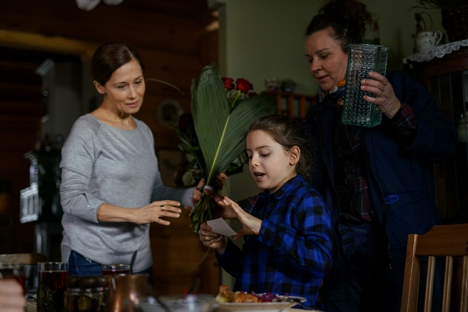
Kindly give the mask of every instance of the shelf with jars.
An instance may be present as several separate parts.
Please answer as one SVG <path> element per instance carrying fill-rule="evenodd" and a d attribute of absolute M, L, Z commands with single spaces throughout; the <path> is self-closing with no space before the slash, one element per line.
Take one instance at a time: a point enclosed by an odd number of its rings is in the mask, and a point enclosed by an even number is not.
<path fill-rule="evenodd" d="M 276 97 L 277 103 L 277 110 L 279 114 L 286 115 L 295 118 L 303 119 L 311 107 L 317 103 L 318 97 L 315 95 L 308 95 L 300 94 L 292 92 L 272 91 L 266 91 L 267 93 L 272 94 Z"/>
<path fill-rule="evenodd" d="M 423 85 L 427 88 L 445 115 L 452 119 L 457 127 L 459 142 L 455 153 L 449 160 L 433 165 L 436 179 L 436 202 L 444 223 L 468 223 L 468 47 L 461 47 L 456 51 L 451 51 L 439 58 L 435 58 L 429 61 L 405 59 L 406 69 Z"/>

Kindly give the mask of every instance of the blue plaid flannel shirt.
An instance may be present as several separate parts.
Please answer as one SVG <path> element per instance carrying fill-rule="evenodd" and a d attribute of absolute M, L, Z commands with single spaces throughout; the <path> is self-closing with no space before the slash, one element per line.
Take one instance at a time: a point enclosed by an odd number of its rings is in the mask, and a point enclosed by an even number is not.
<path fill-rule="evenodd" d="M 251 214 L 263 220 L 259 235 L 245 236 L 242 251 L 229 239 L 225 253 L 221 255 L 217 253 L 217 258 L 222 267 L 230 274 L 237 278 L 233 290 L 260 293 L 269 292 L 273 294 L 277 294 L 306 297 L 305 305 L 312 307 L 317 307 L 318 290 L 323 278 L 331 269 L 332 259 L 331 254 L 332 250 L 330 212 L 317 191 L 304 181 L 303 177 L 298 175 L 287 182 L 278 190 L 272 194 L 265 190 L 260 196 Z"/>

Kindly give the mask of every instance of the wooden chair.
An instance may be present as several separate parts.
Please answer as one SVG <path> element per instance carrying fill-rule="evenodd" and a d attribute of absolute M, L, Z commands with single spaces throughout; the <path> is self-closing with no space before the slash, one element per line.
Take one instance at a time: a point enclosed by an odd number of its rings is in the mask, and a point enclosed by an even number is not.
<path fill-rule="evenodd" d="M 33 265 L 38 263 L 39 262 L 47 262 L 47 256 L 43 255 L 44 254 L 30 253 L 22 253 L 18 254 L 0 254 L 0 264 L 26 264 Z"/>
<path fill-rule="evenodd" d="M 432 304 L 435 266 L 436 262 L 436 257 L 441 256 L 445 258 L 445 269 L 443 282 L 442 305 L 442 312 L 457 311 L 464 312 L 468 311 L 468 224 L 457 224 L 453 225 L 442 225 L 434 226 L 430 231 L 423 235 L 409 234 L 407 249 L 403 290 L 401 308 L 401 312 L 416 312 L 418 307 L 418 299 L 420 279 L 421 264 L 420 257 L 428 256 L 427 274 L 424 307 L 424 312 L 431 312 Z M 450 309 L 451 301 L 453 301 L 452 309 Z M 456 265 L 454 269 L 454 262 Z"/>

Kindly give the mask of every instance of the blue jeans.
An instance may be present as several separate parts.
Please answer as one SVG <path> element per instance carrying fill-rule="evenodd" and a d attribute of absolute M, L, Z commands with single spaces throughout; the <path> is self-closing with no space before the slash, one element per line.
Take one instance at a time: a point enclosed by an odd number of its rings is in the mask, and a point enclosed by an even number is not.
<path fill-rule="evenodd" d="M 102 275 L 101 264 L 93 261 L 86 258 L 80 254 L 72 250 L 68 261 L 69 263 L 69 276 L 75 275 L 80 276 L 98 276 Z M 153 287 L 153 271 L 152 266 L 142 271 L 134 272 L 134 274 L 149 274 L 148 280 L 148 284 Z"/>

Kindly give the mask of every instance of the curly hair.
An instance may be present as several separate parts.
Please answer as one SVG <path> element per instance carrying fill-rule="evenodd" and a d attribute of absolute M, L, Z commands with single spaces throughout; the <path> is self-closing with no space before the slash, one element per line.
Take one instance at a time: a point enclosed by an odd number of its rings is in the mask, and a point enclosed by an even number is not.
<path fill-rule="evenodd" d="M 348 44 L 357 44 L 362 43 L 362 39 L 366 31 L 368 24 L 373 23 L 372 14 L 369 12 L 364 4 L 356 0 L 331 0 L 320 8 L 318 15 L 314 16 L 306 30 L 306 36 L 312 35 L 314 33 L 322 30 L 329 29 L 333 31 L 332 35 L 335 40 L 339 41 L 343 52 L 348 53 Z"/>

